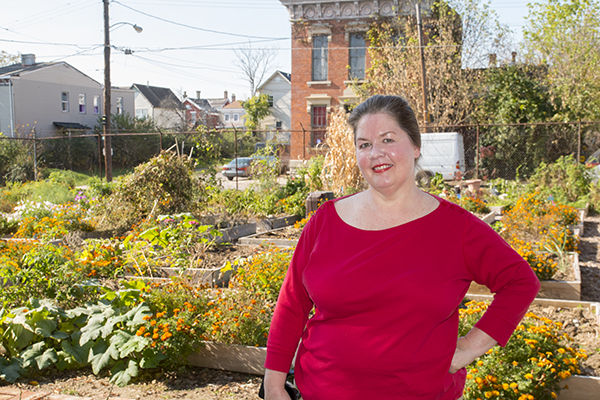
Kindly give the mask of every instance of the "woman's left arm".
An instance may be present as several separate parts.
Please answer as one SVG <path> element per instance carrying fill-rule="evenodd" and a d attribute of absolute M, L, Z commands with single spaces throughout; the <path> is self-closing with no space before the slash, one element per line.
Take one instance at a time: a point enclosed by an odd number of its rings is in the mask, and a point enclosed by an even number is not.
<path fill-rule="evenodd" d="M 475 327 L 474 327 L 464 336 L 458 338 L 456 349 L 452 360 L 449 372 L 452 374 L 472 363 L 475 359 L 481 356 L 498 343 L 497 341 L 483 331 Z"/>

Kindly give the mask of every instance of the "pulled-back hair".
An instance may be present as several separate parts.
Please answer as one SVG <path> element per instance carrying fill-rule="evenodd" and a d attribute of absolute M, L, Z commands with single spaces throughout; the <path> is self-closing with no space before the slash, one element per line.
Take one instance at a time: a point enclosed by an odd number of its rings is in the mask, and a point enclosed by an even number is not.
<path fill-rule="evenodd" d="M 374 95 L 355 107 L 348 118 L 348 122 L 353 130 L 355 141 L 357 127 L 362 117 L 370 114 L 381 113 L 388 114 L 408 135 L 411 141 L 416 147 L 421 148 L 421 138 L 419 126 L 413 110 L 409 105 L 406 100 L 399 96 L 387 95 Z"/>

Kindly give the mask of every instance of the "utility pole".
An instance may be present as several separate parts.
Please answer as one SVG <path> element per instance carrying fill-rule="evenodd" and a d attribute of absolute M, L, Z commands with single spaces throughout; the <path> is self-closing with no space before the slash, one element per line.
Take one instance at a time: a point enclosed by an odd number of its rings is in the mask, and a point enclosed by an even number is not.
<path fill-rule="evenodd" d="M 104 140 L 105 166 L 106 182 L 112 182 L 112 161 L 111 130 L 111 93 L 110 70 L 110 57 L 109 16 L 109 0 L 103 0 L 104 10 L 104 76 L 105 80 L 104 85 L 104 112 L 103 125 Z"/>
<path fill-rule="evenodd" d="M 429 122 L 428 111 L 427 96 L 426 85 L 427 85 L 425 64 L 423 48 L 424 47 L 423 42 L 422 24 L 419 4 L 417 2 L 416 7 L 416 15 L 418 28 L 419 40 L 419 47 L 421 63 L 422 75 L 422 87 L 423 109 L 423 113 L 424 125 L 427 126 Z"/>

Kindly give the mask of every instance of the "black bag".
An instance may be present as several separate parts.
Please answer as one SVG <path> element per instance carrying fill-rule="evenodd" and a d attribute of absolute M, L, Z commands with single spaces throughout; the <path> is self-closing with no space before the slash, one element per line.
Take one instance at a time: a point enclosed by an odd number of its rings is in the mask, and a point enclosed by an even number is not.
<path fill-rule="evenodd" d="M 292 400 L 300 400 L 301 398 L 300 392 L 290 383 L 286 381 L 285 384 L 285 389 L 288 394 Z M 265 398 L 264 387 L 264 379 L 262 380 L 258 395 L 260 399 L 264 399 Z M 287 374 L 287 378 L 293 377 L 294 371 L 292 370 Z"/>

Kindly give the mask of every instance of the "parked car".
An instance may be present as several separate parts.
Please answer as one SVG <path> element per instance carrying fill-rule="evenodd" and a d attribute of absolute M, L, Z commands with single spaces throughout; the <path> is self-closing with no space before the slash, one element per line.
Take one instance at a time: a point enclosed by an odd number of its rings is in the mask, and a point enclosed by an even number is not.
<path fill-rule="evenodd" d="M 421 135 L 421 157 L 418 162 L 418 167 L 415 171 L 415 178 L 419 185 L 425 187 L 429 186 L 431 180 L 437 172 L 442 175 L 445 180 L 451 180 L 455 179 L 458 172 L 465 174 L 465 160 L 463 138 L 460 133 L 452 132 L 447 133 L 426 133 Z"/>
<path fill-rule="evenodd" d="M 238 157 L 223 167 L 222 173 L 228 180 L 232 180 L 236 175 L 242 177 L 251 177 L 251 165 L 254 158 L 248 157 Z"/>

